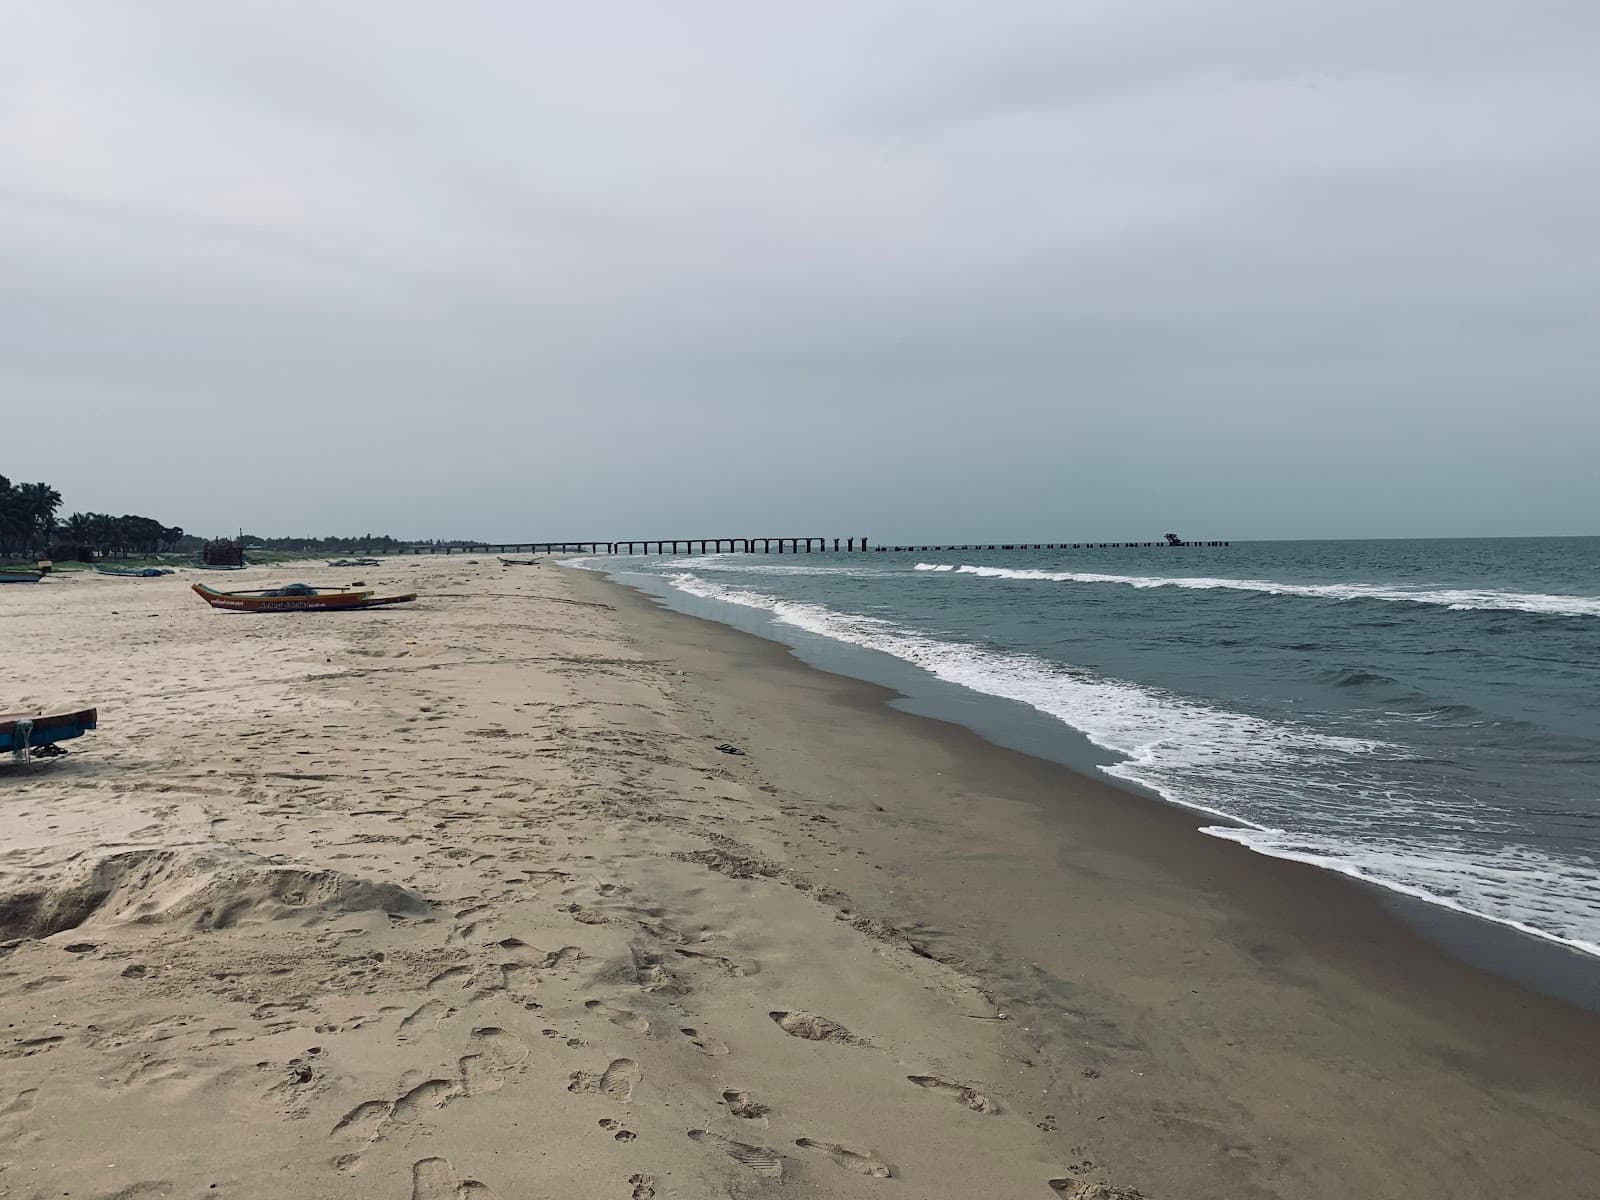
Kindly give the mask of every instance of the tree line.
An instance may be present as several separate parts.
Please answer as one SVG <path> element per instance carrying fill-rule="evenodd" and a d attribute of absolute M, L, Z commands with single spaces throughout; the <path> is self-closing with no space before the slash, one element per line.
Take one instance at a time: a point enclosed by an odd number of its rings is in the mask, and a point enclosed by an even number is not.
<path fill-rule="evenodd" d="M 16 484 L 0 474 L 0 557 L 43 556 L 57 547 L 90 550 L 101 556 L 163 553 L 183 549 L 186 541 L 198 543 L 200 539 L 189 538 L 181 528 L 169 527 L 151 518 L 129 514 L 119 516 L 89 512 L 77 512 L 58 520 L 62 499 L 58 490 L 44 482 Z"/>
<path fill-rule="evenodd" d="M 67 560 L 87 551 L 100 558 L 199 552 L 207 540 L 144 516 L 78 512 L 58 519 L 63 499 L 59 491 L 47 483 L 15 483 L 0 474 L 0 559 L 51 556 Z M 244 534 L 238 540 L 246 547 L 292 552 L 345 553 L 360 551 L 391 551 L 403 544 L 389 535 L 266 537 Z"/>

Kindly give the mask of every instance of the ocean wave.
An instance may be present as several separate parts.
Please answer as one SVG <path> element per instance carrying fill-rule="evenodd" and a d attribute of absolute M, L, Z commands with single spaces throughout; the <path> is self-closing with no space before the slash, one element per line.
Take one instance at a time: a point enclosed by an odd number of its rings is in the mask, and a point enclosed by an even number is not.
<path fill-rule="evenodd" d="M 1600 889 L 1594 882 L 1597 864 L 1592 860 L 1561 861 L 1527 846 L 1445 848 L 1431 843 L 1424 853 L 1400 844 L 1350 844 L 1328 836 L 1297 834 L 1279 830 L 1208 827 L 1202 831 L 1273 857 L 1306 863 L 1472 916 L 1484 919 L 1600 957 Z"/>
<path fill-rule="evenodd" d="M 1381 742 L 1318 733 L 1305 727 L 1211 707 L 1176 694 L 1055 664 L 1028 654 L 1003 651 L 927 636 L 877 617 L 842 612 L 811 602 L 789 600 L 715 582 L 686 572 L 669 578 L 675 588 L 690 595 L 766 611 L 778 622 L 892 656 L 922 668 L 939 679 L 1030 706 L 1080 731 L 1094 744 L 1123 756 L 1127 760 L 1105 770 L 1152 788 L 1177 803 L 1232 820 L 1247 820 L 1236 812 L 1226 812 L 1183 777 L 1202 771 L 1211 778 L 1258 779 L 1268 764 L 1286 775 L 1314 760 L 1367 753 L 1381 748 Z"/>
<path fill-rule="evenodd" d="M 1122 585 L 1140 589 L 1170 587 L 1191 590 L 1227 590 L 1334 600 L 1375 600 L 1437 606 L 1457 611 L 1514 611 L 1544 615 L 1600 617 L 1600 596 L 1529 593 L 1490 589 L 1429 588 L 1359 583 L 1301 584 L 1269 580 L 1214 577 L 1138 576 L 969 565 L 917 563 L 916 571 L 947 571 L 980 577 L 1024 581 Z"/>
<path fill-rule="evenodd" d="M 689 595 L 762 611 L 781 624 L 893 656 L 945 681 L 1031 707 L 1081 732 L 1089 741 L 1124 758 L 1100 770 L 1190 809 L 1236 823 L 1206 830 L 1265 854 L 1309 863 L 1600 956 L 1600 889 L 1594 885 L 1594 863 L 1563 862 L 1526 847 L 1436 848 L 1433 840 L 1417 848 L 1386 840 L 1357 798 L 1383 797 L 1391 821 L 1434 830 L 1455 827 L 1471 833 L 1476 818 L 1458 813 L 1450 796 L 1396 791 L 1385 777 L 1385 762 L 1406 752 L 1395 743 L 1323 733 L 1306 725 L 1222 709 L 1167 691 L 1045 661 L 1033 655 L 932 637 L 879 617 L 843 612 L 818 603 L 786 599 L 684 573 L 667 578 L 674 588 Z M 1331 832 L 1309 833 L 1279 827 L 1322 822 Z M 1384 679 L 1351 671 L 1357 686 Z"/>
<path fill-rule="evenodd" d="M 759 575 L 862 577 L 882 576 L 895 573 L 884 569 L 850 565 L 825 565 L 809 562 L 786 563 L 782 562 L 752 561 L 748 554 L 732 555 L 710 555 L 681 557 L 654 564 L 656 570 L 694 570 Z"/>

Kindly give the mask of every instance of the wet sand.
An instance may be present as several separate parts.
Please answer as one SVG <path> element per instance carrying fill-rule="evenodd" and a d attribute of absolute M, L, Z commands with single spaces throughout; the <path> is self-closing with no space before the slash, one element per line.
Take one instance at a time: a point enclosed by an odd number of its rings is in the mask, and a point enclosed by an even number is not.
<path fill-rule="evenodd" d="M 1031 1064 L 1008 1097 L 1072 1158 L 1075 1149 L 1153 1195 L 1197 1197 L 1413 1197 L 1600 1195 L 1600 1016 L 1463 963 L 1419 935 L 1371 890 L 1307 866 L 1266 858 L 1197 832 L 1203 819 L 986 741 L 963 728 L 887 708 L 895 692 L 802 665 L 786 647 L 660 607 L 639 593 L 607 583 L 628 621 L 684 664 L 701 718 L 746 744 L 805 836 L 790 851 L 809 871 L 832 876 L 858 912 L 913 933 L 924 947 L 970 969 L 1006 1012 L 1006 1054 Z"/>
<path fill-rule="evenodd" d="M 455 1198 L 764 1196 L 1049 1197 L 1482 1197 L 1600 1195 L 1596 1018 L 1455 962 L 1407 930 L 1358 888 L 1194 834 L 1195 821 L 945 725 L 886 709 L 882 690 L 800 666 L 782 647 L 670 612 L 592 574 L 452 559 L 393 560 L 364 578 L 424 593 L 417 607 L 361 614 L 250 617 L 212 612 L 174 580 L 59 580 L 0 597 L 5 703 L 97 702 L 103 724 L 65 759 L 0 774 L 0 1196 L 321 1196 Z M 244 580 L 348 582 L 349 571 L 244 571 Z"/>

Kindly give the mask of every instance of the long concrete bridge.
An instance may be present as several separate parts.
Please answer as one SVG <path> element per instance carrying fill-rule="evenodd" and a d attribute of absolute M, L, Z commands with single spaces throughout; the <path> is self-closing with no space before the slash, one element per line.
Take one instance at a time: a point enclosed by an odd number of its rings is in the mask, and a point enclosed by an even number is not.
<path fill-rule="evenodd" d="M 421 543 L 400 547 L 397 554 L 507 553 L 579 553 L 595 555 L 761 553 L 955 552 L 992 551 L 1226 547 L 1231 544 L 1226 540 L 1185 541 L 1170 535 L 1163 541 L 953 544 L 869 545 L 867 538 L 794 537 L 635 539 L 612 541 L 583 540 L 510 543 L 463 542 Z"/>

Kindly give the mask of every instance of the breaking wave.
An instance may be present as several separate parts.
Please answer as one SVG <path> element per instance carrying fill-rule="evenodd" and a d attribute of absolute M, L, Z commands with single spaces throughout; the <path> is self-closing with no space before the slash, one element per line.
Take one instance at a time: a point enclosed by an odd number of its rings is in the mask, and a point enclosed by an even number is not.
<path fill-rule="evenodd" d="M 1353 600 L 1374 600 L 1438 606 L 1453 610 L 1517 611 L 1545 615 L 1600 617 L 1600 596 L 1529 593 L 1490 589 L 1461 589 L 1357 583 L 1304 584 L 1269 580 L 1198 577 L 1141 576 L 1009 568 L 956 564 L 916 563 L 916 571 L 951 572 L 979 577 L 1022 581 L 1120 585 L 1143 589 L 1168 587 L 1192 590 L 1227 590 L 1344 601 Z"/>

